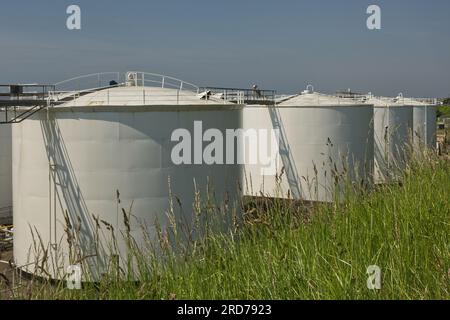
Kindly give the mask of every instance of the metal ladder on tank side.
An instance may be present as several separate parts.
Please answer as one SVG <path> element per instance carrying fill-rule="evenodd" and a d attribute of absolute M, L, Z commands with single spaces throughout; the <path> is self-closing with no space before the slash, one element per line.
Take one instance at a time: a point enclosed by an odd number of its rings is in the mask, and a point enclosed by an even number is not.
<path fill-rule="evenodd" d="M 279 152 L 282 162 L 287 180 L 289 188 L 291 192 L 294 199 L 302 199 L 303 193 L 302 195 L 301 186 L 298 180 L 299 174 L 292 155 L 290 146 L 284 126 L 282 122 L 281 115 L 276 104 L 268 105 L 268 110 L 272 123 L 272 127 L 278 130 L 279 134 L 278 141 L 279 139 Z"/>

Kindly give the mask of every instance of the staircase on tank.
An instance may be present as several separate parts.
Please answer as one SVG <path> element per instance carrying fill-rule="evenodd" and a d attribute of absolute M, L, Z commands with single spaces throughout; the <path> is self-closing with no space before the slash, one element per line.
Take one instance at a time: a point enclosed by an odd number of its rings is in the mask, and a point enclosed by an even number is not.
<path fill-rule="evenodd" d="M 48 103 L 49 92 L 53 91 L 55 87 L 51 85 L 29 84 L 9 84 L 7 85 L 0 85 L 0 109 L 2 117 L 0 119 L 0 124 L 8 124 L 19 123 L 28 118 L 37 112 L 47 107 Z"/>

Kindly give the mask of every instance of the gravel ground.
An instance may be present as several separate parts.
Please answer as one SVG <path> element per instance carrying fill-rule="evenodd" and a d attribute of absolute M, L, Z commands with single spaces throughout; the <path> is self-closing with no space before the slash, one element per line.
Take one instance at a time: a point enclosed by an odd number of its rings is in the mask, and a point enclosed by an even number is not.
<path fill-rule="evenodd" d="M 11 298 L 10 285 L 12 282 L 13 273 L 13 269 L 9 265 L 9 264 L 4 262 L 12 261 L 13 255 L 12 248 L 5 251 L 0 251 L 0 299 L 6 299 Z"/>

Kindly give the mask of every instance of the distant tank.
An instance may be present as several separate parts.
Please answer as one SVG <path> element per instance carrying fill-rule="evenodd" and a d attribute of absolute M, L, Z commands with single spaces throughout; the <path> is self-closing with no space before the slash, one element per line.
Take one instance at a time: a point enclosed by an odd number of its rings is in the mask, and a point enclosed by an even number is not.
<path fill-rule="evenodd" d="M 411 152 L 413 117 L 413 111 L 412 107 L 404 103 L 401 94 L 398 98 L 375 97 L 369 94 L 366 99 L 367 103 L 374 105 L 374 124 L 375 132 L 374 136 L 375 140 L 374 149 L 374 162 L 375 166 L 374 173 L 374 179 L 375 183 L 386 183 L 398 181 L 410 159 Z"/>
<path fill-rule="evenodd" d="M 418 152 L 422 151 L 426 148 L 430 148 L 434 149 L 436 147 L 437 131 L 437 108 L 436 103 L 430 100 L 426 100 L 422 101 L 410 98 L 405 98 L 403 101 L 404 104 L 412 106 L 413 110 L 413 137 L 414 151 Z"/>
<path fill-rule="evenodd" d="M 275 173 L 271 171 L 267 173 L 267 165 L 245 165 L 245 194 L 249 196 L 266 196 L 278 198 L 291 198 L 299 200 L 326 202 L 332 201 L 336 195 L 341 193 L 344 182 L 363 184 L 371 184 L 373 171 L 373 106 L 367 103 L 340 98 L 315 92 L 311 85 L 306 90 L 299 94 L 291 96 L 277 97 L 277 104 L 272 106 L 252 105 L 245 106 L 243 114 L 244 122 L 244 129 L 250 129 L 278 130 L 279 134 L 276 167 Z"/>

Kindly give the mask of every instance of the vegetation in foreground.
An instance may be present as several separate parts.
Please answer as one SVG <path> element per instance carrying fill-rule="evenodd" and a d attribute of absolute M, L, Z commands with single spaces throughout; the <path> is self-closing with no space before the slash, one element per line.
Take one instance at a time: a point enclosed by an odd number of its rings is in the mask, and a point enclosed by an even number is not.
<path fill-rule="evenodd" d="M 138 283 L 119 280 L 112 275 L 95 284 L 85 284 L 82 290 L 68 290 L 65 283 L 48 283 L 40 281 L 30 281 L 25 289 L 17 291 L 15 298 L 36 299 L 450 299 L 450 162 L 433 158 L 429 161 L 413 164 L 408 170 L 401 184 L 383 186 L 367 194 L 349 193 L 345 201 L 331 205 L 319 205 L 309 209 L 290 203 L 266 199 L 247 207 L 246 222 L 243 228 L 225 235 L 210 234 L 201 241 L 197 242 L 194 250 L 180 259 L 168 253 L 164 263 L 148 262 L 141 270 L 142 281 Z M 381 268 L 382 282 L 380 290 L 368 290 L 367 285 L 367 267 L 375 264 Z"/>
<path fill-rule="evenodd" d="M 438 107 L 437 112 L 437 116 L 438 118 L 445 117 L 449 117 L 450 115 L 450 104 L 449 105 L 443 105 Z M 449 104 L 450 102 L 450 100 L 449 99 Z"/>

